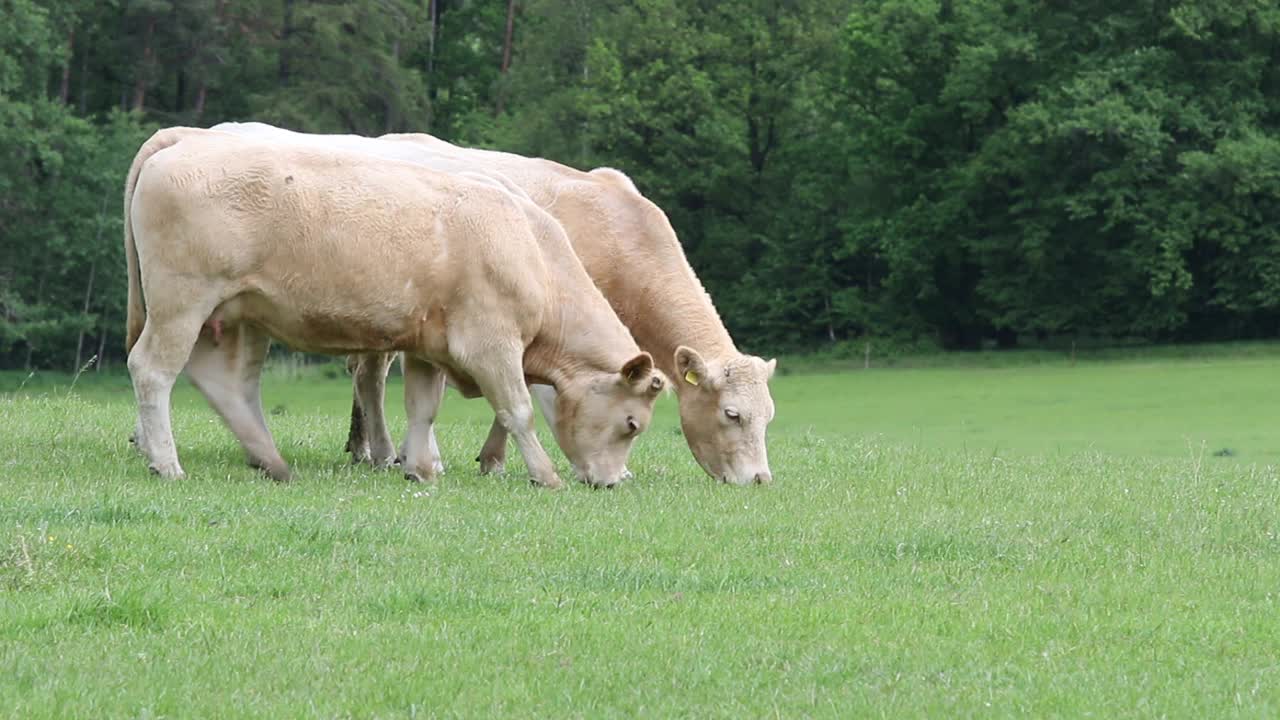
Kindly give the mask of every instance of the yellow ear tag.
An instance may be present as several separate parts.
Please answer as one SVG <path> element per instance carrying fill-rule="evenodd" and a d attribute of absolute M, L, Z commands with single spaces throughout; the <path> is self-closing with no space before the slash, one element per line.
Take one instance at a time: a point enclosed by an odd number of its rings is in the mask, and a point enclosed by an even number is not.
<path fill-rule="evenodd" d="M 699 376 L 693 371 L 691 370 L 686 372 L 685 376 L 685 380 L 690 384 L 695 386 L 699 384 Z"/>

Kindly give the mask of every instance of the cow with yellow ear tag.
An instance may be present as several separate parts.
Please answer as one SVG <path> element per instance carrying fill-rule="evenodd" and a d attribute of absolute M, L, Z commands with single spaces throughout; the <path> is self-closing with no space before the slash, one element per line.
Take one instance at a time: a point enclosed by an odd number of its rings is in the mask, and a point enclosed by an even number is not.
<path fill-rule="evenodd" d="M 774 406 L 767 384 L 776 369 L 776 361 L 745 355 L 709 361 L 691 347 L 681 346 L 676 350 L 674 363 L 679 379 L 676 386 L 683 432 L 696 459 L 706 472 L 723 482 L 735 484 L 767 483 L 772 481 L 766 449 L 766 430 L 774 415 Z"/>
<path fill-rule="evenodd" d="M 765 427 L 775 412 L 767 384 L 776 363 L 738 352 L 710 298 L 687 261 L 677 235 L 663 211 L 644 196 L 627 176 L 611 167 L 582 171 L 549 160 L 459 146 L 425 134 L 393 134 L 374 139 L 351 136 L 309 135 L 255 123 L 218 125 L 218 129 L 324 147 L 337 146 L 454 173 L 486 174 L 513 192 L 520 191 L 560 223 L 589 276 L 642 349 L 652 355 L 656 368 L 668 377 L 680 400 L 681 423 L 698 464 L 717 479 L 734 483 L 767 482 L 772 478 L 765 451 Z M 373 354 L 358 359 L 349 446 L 357 460 L 379 462 L 361 451 L 371 439 L 369 419 L 382 418 L 382 382 L 388 362 Z M 508 433 L 496 421 L 477 459 L 482 472 L 499 471 L 504 465 Z M 530 389 L 550 422 L 556 411 L 555 390 L 535 383 Z M 681 346 L 693 351 L 679 369 L 676 352 Z M 727 371 L 728 375 L 709 384 L 704 378 Z M 377 444 L 389 449 L 389 438 Z"/>

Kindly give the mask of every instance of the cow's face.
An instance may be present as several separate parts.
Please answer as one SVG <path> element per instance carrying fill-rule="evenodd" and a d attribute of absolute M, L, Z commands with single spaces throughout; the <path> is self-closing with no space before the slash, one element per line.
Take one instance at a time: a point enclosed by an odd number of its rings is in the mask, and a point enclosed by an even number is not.
<path fill-rule="evenodd" d="M 766 449 L 766 430 L 774 415 L 774 404 L 767 385 L 776 367 L 776 360 L 765 361 L 759 357 L 740 355 L 721 362 L 704 360 L 693 348 L 682 346 L 675 353 L 675 362 L 682 429 L 696 460 L 709 475 L 723 482 L 736 484 L 767 483 L 772 480 Z"/>
<path fill-rule="evenodd" d="M 661 373 L 654 370 L 652 358 L 648 353 L 641 353 L 622 367 L 618 373 L 603 373 L 568 386 L 558 393 L 555 434 L 559 443 L 581 480 L 596 487 L 611 487 L 622 480 L 627 458 L 635 438 L 649 426 L 655 400 L 667 384 Z"/>

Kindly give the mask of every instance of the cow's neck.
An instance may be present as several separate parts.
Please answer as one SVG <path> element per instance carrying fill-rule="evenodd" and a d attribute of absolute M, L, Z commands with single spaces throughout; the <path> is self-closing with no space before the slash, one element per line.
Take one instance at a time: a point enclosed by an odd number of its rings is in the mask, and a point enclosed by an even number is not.
<path fill-rule="evenodd" d="M 640 348 L 652 354 L 657 366 L 680 388 L 674 365 L 675 350 L 682 345 L 695 349 L 707 361 L 725 361 L 740 355 L 709 296 L 689 265 L 673 230 L 662 212 L 653 207 L 640 228 L 634 225 L 630 228 L 641 240 L 613 237 L 610 244 L 616 248 L 605 257 L 600 255 L 591 256 L 589 270 Z M 633 258 L 629 263 L 621 258 Z"/>
<path fill-rule="evenodd" d="M 687 314 L 663 313 L 669 316 L 651 321 L 643 318 L 624 318 L 639 346 L 654 356 L 656 366 L 680 387 L 674 362 L 676 349 L 682 345 L 693 348 L 707 361 L 725 361 L 740 355 L 718 317 L 709 318 L 698 314 L 696 308 L 691 308 Z"/>
<path fill-rule="evenodd" d="M 585 372 L 616 373 L 641 351 L 628 331 L 593 284 L 579 263 L 552 262 L 554 286 L 541 329 L 525 356 L 526 372 L 531 380 L 540 381 L 559 386 Z"/>
<path fill-rule="evenodd" d="M 528 191 L 536 203 L 552 214 L 571 236 L 573 249 L 639 347 L 653 355 L 656 366 L 680 389 L 685 389 L 675 376 L 674 353 L 681 344 L 697 350 L 708 362 L 729 360 L 740 355 L 711 300 L 687 260 L 672 226 L 663 211 L 646 199 L 622 188 L 602 190 L 602 185 L 589 181 L 589 189 L 579 194 L 559 179 L 547 180 L 545 167 L 524 162 L 504 168 Z M 585 174 L 570 171 L 577 180 L 585 180 Z"/>

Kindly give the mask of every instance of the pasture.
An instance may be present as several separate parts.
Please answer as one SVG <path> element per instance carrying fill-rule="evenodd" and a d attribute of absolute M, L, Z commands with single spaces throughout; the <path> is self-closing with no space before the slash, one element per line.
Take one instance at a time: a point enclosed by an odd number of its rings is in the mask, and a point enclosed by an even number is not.
<path fill-rule="evenodd" d="M 472 461 L 489 425 L 487 405 L 449 396 L 441 413 L 440 440 L 448 472 L 437 486 L 408 485 L 397 472 L 350 467 L 341 452 L 351 394 L 346 376 L 273 374 L 263 380 L 268 420 L 296 480 L 277 486 L 243 466 L 241 450 L 200 397 L 184 382 L 175 394 L 174 429 L 188 479 L 170 483 L 153 478 L 125 441 L 135 416 L 126 377 L 85 377 L 70 391 L 63 380 L 4 375 L 0 406 L 0 714 L 6 717 L 953 717 L 957 716 L 1274 717 L 1280 714 L 1280 496 L 1279 349 L 1092 362 L 779 375 L 772 384 L 779 415 L 770 432 L 771 487 L 717 486 L 697 469 L 678 431 L 673 399 L 665 398 L 629 462 L 637 477 L 613 492 L 573 484 L 557 494 L 530 487 L 513 447 L 506 477 L 479 477 Z M 399 384 L 392 382 L 388 401 L 397 438 L 404 422 Z"/>

